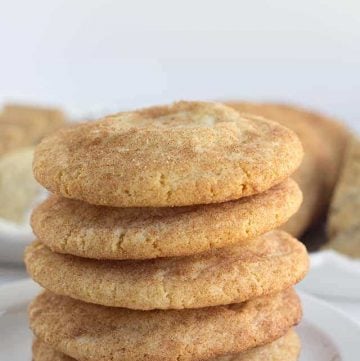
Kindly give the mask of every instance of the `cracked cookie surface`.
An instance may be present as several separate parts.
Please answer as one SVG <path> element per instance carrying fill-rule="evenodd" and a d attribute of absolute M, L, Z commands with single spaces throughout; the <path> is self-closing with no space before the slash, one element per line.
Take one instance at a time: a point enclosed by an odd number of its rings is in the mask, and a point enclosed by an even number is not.
<path fill-rule="evenodd" d="M 102 261 L 55 253 L 39 242 L 35 242 L 26 250 L 25 261 L 28 272 L 33 279 L 45 288 L 55 293 L 72 297 L 87 302 L 109 306 L 146 310 L 155 309 L 173 309 L 196 308 L 242 302 L 257 296 L 281 291 L 295 284 L 305 276 L 308 268 L 308 256 L 304 245 L 283 231 L 272 231 L 253 240 L 249 244 L 232 246 L 191 256 L 132 261 Z"/>
<path fill-rule="evenodd" d="M 290 330 L 287 334 L 268 344 L 251 349 L 242 353 L 218 357 L 210 359 L 209 361 L 285 361 L 296 361 L 300 352 L 300 340 L 294 330 Z M 57 351 L 40 340 L 35 340 L 33 344 L 33 361 L 77 361 L 63 353 Z"/>
<path fill-rule="evenodd" d="M 121 113 L 107 117 L 102 120 L 69 128 L 44 139 L 36 149 L 33 166 L 35 178 L 45 187 L 51 191 L 67 198 L 82 200 L 92 204 L 125 207 L 149 207 L 180 206 L 223 202 L 262 192 L 281 182 L 294 172 L 301 162 L 303 153 L 301 144 L 294 132 L 274 122 L 255 116 L 242 116 L 235 110 L 218 103 L 192 102 L 179 102 L 169 106 L 154 107 L 132 112 Z"/>
<path fill-rule="evenodd" d="M 217 204 L 183 207 L 149 208 L 120 208 L 89 205 L 83 202 L 56 196 L 51 197 L 33 211 L 31 223 L 36 237 L 55 252 L 97 259 L 145 259 L 189 255 L 234 244 L 250 242 L 254 238 L 285 223 L 299 208 L 302 198 L 301 192 L 295 182 L 289 179 L 263 193 L 233 201 Z"/>

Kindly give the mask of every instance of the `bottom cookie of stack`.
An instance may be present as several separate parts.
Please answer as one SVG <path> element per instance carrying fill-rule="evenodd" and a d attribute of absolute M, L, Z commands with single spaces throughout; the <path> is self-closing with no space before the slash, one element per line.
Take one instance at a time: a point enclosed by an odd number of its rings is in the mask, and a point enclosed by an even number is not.
<path fill-rule="evenodd" d="M 67 360 L 71 357 L 76 360 L 117 361 L 153 360 L 161 361 L 180 360 L 184 361 L 213 359 L 228 360 L 243 360 L 246 354 L 246 360 L 277 359 L 296 360 L 300 347 L 295 335 L 285 336 L 301 320 L 301 307 L 299 299 L 291 288 L 276 294 L 259 297 L 243 303 L 197 309 L 138 311 L 121 308 L 106 307 L 87 303 L 46 291 L 36 298 L 30 306 L 30 325 L 36 337 L 46 343 L 44 344 L 37 342 L 34 348 L 34 360 Z M 269 358 L 269 353 L 274 354 L 273 358 Z M 59 351 L 53 356 L 53 350 Z"/>
<path fill-rule="evenodd" d="M 211 359 L 213 361 L 270 361 L 268 360 L 277 361 L 296 361 L 300 353 L 300 339 L 294 330 L 290 330 L 287 334 L 268 344 L 251 349 L 242 353 L 223 356 Z M 40 340 L 35 340 L 33 344 L 33 361 L 77 361 L 63 353 L 57 351 Z"/>

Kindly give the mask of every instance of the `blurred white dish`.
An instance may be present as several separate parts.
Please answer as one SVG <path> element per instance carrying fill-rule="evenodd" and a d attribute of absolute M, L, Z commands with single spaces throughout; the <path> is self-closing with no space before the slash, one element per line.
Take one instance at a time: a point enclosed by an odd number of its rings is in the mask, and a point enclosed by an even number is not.
<path fill-rule="evenodd" d="M 31 228 L 28 224 L 20 225 L 0 219 L 0 262 L 4 263 L 8 263 L 17 264 L 23 263 L 23 255 L 25 247 L 32 241 L 34 237 Z"/>
<path fill-rule="evenodd" d="M 30 208 L 25 213 L 25 220 L 23 224 L 19 224 L 0 218 L 0 263 L 15 264 L 23 264 L 23 254 L 26 246 L 34 239 L 34 235 L 30 226 L 31 209 L 48 197 L 48 193 L 45 189 L 40 189 L 39 193 L 33 201 Z"/>
<path fill-rule="evenodd" d="M 306 294 L 301 294 L 304 310 L 304 320 L 297 328 L 302 340 L 302 351 L 300 361 L 356 361 L 360 352 L 360 327 L 349 319 L 341 312 L 326 303 Z M 40 287 L 30 280 L 23 280 L 0 287 L 0 335 L 0 359 L 15 361 L 31 360 L 31 333 L 28 328 L 26 308 L 31 299 L 39 292 Z"/>
<path fill-rule="evenodd" d="M 343 300 L 360 302 L 360 260 L 351 259 L 334 251 L 328 250 L 326 251 L 322 251 L 311 254 L 311 265 L 309 274 L 306 277 L 297 287 L 302 290 L 321 297 L 339 299 Z"/>

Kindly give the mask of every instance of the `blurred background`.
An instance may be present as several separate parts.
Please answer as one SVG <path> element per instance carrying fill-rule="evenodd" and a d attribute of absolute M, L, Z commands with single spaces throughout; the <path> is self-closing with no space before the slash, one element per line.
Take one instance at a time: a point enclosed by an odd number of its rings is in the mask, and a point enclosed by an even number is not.
<path fill-rule="evenodd" d="M 355 0 L 338 1 L 334 0 L 272 1 L 261 0 L 247 1 L 226 0 L 222 1 L 186 0 L 176 2 L 161 0 L 146 1 L 84 0 L 41 0 L 25 1 L 14 0 L 1 3 L 0 20 L 1 64 L 0 73 L 0 104 L 11 101 L 60 106 L 73 117 L 97 116 L 103 113 L 183 99 L 237 99 L 289 101 L 314 108 L 338 117 L 359 130 L 360 58 L 360 3 Z"/>

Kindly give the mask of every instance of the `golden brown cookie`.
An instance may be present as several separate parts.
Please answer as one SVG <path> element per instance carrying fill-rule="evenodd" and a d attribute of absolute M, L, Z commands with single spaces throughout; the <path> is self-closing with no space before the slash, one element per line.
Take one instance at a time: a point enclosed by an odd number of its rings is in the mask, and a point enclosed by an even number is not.
<path fill-rule="evenodd" d="M 287 334 L 268 344 L 251 349 L 242 353 L 218 357 L 210 359 L 209 361 L 286 361 L 297 361 L 300 351 L 300 340 L 294 330 L 290 330 Z M 35 340 L 33 344 L 33 361 L 76 361 L 76 360 L 64 354 L 54 350 L 54 349 L 43 342 L 39 340 Z"/>
<path fill-rule="evenodd" d="M 156 107 L 110 116 L 100 121 L 89 123 L 64 130 L 43 140 L 36 150 L 33 169 L 36 179 L 49 190 L 64 197 L 82 200 L 92 204 L 125 207 L 146 207 L 179 206 L 214 203 L 232 200 L 262 192 L 286 179 L 300 164 L 303 151 L 298 137 L 291 131 L 277 123 L 253 116 L 243 117 L 235 110 L 218 103 L 192 102 L 179 102 L 169 106 Z"/>
<path fill-rule="evenodd" d="M 237 245 L 191 256 L 183 257 L 161 258 L 153 260 L 133 261 L 99 261 L 51 252 L 48 248 L 39 242 L 35 242 L 26 250 L 25 261 L 28 272 L 33 279 L 47 289 L 53 292 L 96 304 L 145 310 L 154 309 L 172 309 L 195 308 L 242 302 L 261 295 L 278 292 L 295 284 L 305 276 L 308 268 L 308 256 L 304 245 L 283 231 L 273 231 L 255 239 L 247 245 Z"/>
<path fill-rule="evenodd" d="M 234 244 L 243 243 L 285 223 L 299 208 L 302 198 L 301 192 L 295 182 L 289 179 L 263 193 L 233 201 L 217 204 L 184 207 L 142 208 L 119 208 L 89 205 L 83 202 L 56 196 L 51 197 L 33 211 L 32 226 L 37 237 L 55 252 L 66 253 L 89 258 L 106 259 L 147 259 L 152 258 L 189 255 Z"/>
<path fill-rule="evenodd" d="M 270 342 L 286 334 L 290 328 L 301 320 L 301 307 L 300 302 L 294 291 L 290 289 L 277 294 L 254 299 L 245 303 L 206 308 L 164 311 L 137 311 L 120 308 L 105 307 L 82 302 L 46 291 L 36 298 L 29 307 L 30 326 L 36 336 L 55 349 L 79 360 L 118 361 L 136 361 L 146 359 L 150 361 L 201 360 L 212 358 L 232 353 L 239 353 Z"/>
<path fill-rule="evenodd" d="M 328 229 L 329 241 L 325 248 L 331 248 L 352 257 L 360 258 L 360 168 L 360 139 L 354 136 L 350 142 L 349 146 L 346 153 L 344 162 L 339 181 L 330 208 L 328 222 Z"/>
<path fill-rule="evenodd" d="M 304 148 L 304 158 L 302 164 L 294 175 L 294 178 L 298 183 L 304 194 L 304 201 L 299 211 L 283 228 L 290 233 L 298 237 L 313 223 L 323 214 L 328 205 L 336 181 L 343 156 L 344 150 L 348 136 L 348 130 L 338 122 L 330 118 L 302 108 L 290 105 L 269 103 L 231 102 L 227 104 L 242 112 L 247 112 L 260 115 L 270 119 L 274 120 L 291 129 L 299 136 Z"/>

